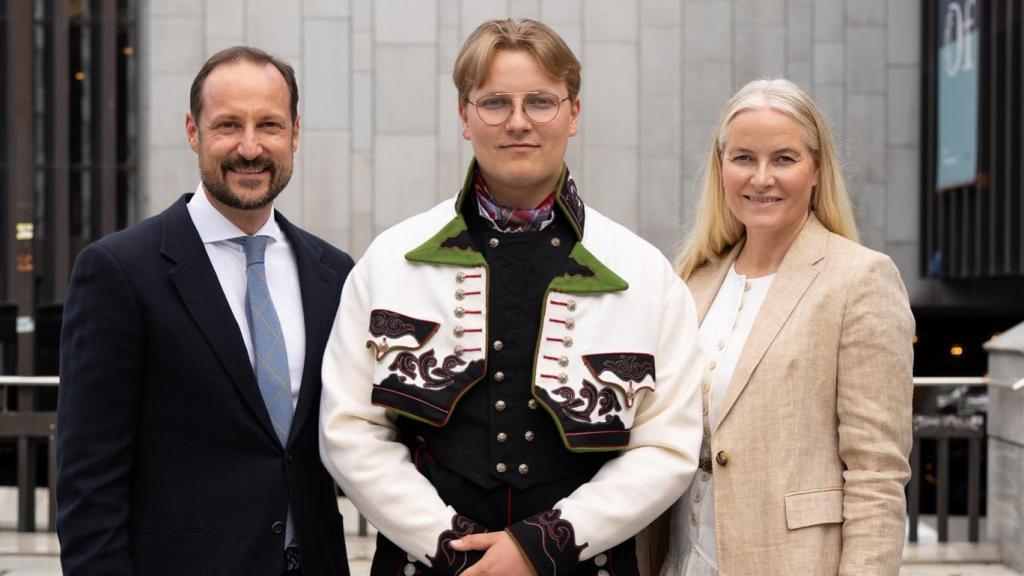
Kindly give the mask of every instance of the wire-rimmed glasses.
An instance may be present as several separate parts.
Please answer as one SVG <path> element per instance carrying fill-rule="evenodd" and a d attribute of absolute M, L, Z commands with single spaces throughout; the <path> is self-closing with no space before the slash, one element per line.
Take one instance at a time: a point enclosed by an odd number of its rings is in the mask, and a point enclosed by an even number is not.
<path fill-rule="evenodd" d="M 530 91 L 528 92 L 503 92 L 487 94 L 478 97 L 475 102 L 467 98 L 466 102 L 474 106 L 481 121 L 488 125 L 495 126 L 502 124 L 512 115 L 517 100 L 521 100 L 522 109 L 531 122 L 538 124 L 546 124 L 555 120 L 559 113 L 563 101 L 569 100 L 569 97 L 561 98 L 554 94 L 542 91 Z"/>

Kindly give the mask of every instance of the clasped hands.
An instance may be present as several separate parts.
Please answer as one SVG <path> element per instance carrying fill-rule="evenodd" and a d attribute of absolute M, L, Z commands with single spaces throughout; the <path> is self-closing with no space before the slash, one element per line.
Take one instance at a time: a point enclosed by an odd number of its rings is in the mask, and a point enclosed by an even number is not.
<path fill-rule="evenodd" d="M 513 576 L 533 576 L 534 572 L 524 555 L 508 533 L 504 531 L 483 533 L 467 535 L 450 543 L 452 549 L 462 552 L 473 550 L 485 551 L 482 558 L 463 572 L 460 576 L 485 576 L 492 575 Z"/>

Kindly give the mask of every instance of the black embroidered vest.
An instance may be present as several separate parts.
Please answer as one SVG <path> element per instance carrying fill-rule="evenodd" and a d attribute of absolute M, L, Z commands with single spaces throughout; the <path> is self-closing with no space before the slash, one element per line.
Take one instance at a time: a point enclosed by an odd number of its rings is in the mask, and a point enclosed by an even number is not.
<path fill-rule="evenodd" d="M 478 213 L 475 201 L 464 202 L 463 211 L 475 248 L 483 254 L 489 267 L 488 346 L 487 376 L 465 394 L 446 425 L 438 428 L 400 417 L 398 424 L 404 441 L 412 451 L 423 450 L 444 467 L 481 488 L 491 489 L 507 483 L 520 490 L 575 476 L 580 484 L 587 482 L 604 462 L 615 456 L 618 452 L 574 453 L 567 450 L 552 417 L 531 396 L 530 381 L 542 313 L 541 307 L 547 287 L 552 279 L 564 272 L 569 262 L 568 255 L 576 239 L 565 217 L 557 211 L 556 220 L 542 231 L 511 233 L 496 232 Z"/>

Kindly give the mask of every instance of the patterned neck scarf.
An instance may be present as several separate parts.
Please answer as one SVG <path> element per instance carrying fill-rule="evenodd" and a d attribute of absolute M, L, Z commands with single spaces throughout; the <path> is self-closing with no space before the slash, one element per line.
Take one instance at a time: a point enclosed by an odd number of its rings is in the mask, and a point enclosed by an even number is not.
<path fill-rule="evenodd" d="M 479 170 L 474 173 L 474 185 L 479 213 L 496 231 L 510 233 L 542 230 L 554 221 L 555 190 L 536 207 L 531 209 L 523 208 L 512 208 L 501 205 L 491 196 L 486 183 Z"/>

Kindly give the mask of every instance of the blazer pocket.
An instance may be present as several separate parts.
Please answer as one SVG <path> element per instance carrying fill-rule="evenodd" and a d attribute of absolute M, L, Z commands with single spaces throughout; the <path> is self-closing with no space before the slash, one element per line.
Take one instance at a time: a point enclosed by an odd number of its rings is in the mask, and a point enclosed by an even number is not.
<path fill-rule="evenodd" d="M 843 488 L 830 488 L 825 489 L 792 493 L 784 495 L 787 527 L 792 530 L 815 525 L 843 522 Z"/>

